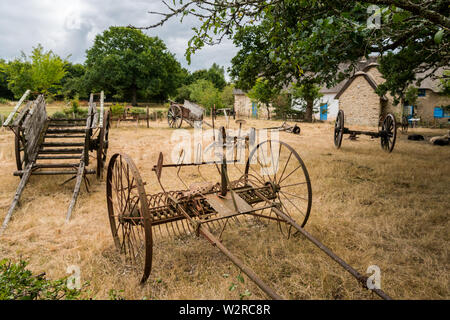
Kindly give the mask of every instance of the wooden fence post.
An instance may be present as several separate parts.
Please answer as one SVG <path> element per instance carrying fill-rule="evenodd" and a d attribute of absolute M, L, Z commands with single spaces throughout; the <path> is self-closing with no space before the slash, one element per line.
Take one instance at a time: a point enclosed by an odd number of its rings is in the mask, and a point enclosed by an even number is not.
<path fill-rule="evenodd" d="M 146 110 L 146 114 L 147 128 L 149 128 L 149 107 L 147 106 Z"/>

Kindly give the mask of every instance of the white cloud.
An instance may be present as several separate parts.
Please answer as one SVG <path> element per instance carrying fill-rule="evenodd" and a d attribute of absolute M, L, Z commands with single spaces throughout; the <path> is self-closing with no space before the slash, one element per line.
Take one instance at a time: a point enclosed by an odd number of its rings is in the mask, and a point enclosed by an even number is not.
<path fill-rule="evenodd" d="M 71 56 L 70 60 L 74 62 L 83 62 L 85 58 L 85 51 L 91 46 L 96 35 L 113 25 L 118 26 L 146 26 L 158 21 L 158 16 L 150 15 L 147 11 L 165 11 L 164 6 L 160 0 L 145 1 L 141 0 L 98 0 L 94 1 L 84 0 L 61 1 L 55 0 L 0 0 L 0 10 L 2 17 L 0 21 L 0 57 L 9 60 L 19 56 L 21 51 L 28 53 L 40 42 L 46 49 L 50 49 L 63 57 Z M 226 41 L 222 44 L 212 47 L 205 47 L 192 57 L 192 65 L 188 65 L 184 55 L 189 39 L 193 34 L 192 27 L 199 24 L 195 19 L 185 19 L 182 25 L 177 18 L 167 22 L 164 26 L 146 31 L 147 35 L 160 37 L 166 44 L 169 50 L 174 53 L 182 65 L 191 71 L 203 68 L 209 68 L 214 62 L 226 67 L 230 66 L 230 61 L 237 51 L 231 41 Z"/>

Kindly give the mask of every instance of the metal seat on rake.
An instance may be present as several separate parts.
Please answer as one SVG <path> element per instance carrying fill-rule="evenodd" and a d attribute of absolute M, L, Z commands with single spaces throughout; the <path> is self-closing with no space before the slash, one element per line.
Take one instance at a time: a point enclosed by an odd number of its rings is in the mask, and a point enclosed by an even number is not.
<path fill-rule="evenodd" d="M 267 140 L 256 145 L 244 163 L 245 168 L 237 179 L 229 180 L 229 166 L 235 165 L 237 159 L 227 159 L 225 151 L 220 162 L 206 161 L 199 163 L 190 163 L 164 164 L 162 153 L 153 169 L 162 192 L 151 194 L 146 194 L 145 185 L 135 163 L 128 155 L 119 153 L 112 156 L 108 166 L 106 190 L 109 220 L 115 245 L 128 264 L 134 265 L 138 271 L 142 273 L 141 284 L 148 280 L 152 267 L 153 243 L 156 235 L 169 237 L 191 234 L 203 237 L 216 247 L 262 289 L 272 299 L 283 299 L 238 258 L 226 248 L 220 240 L 226 228 L 238 224 L 244 226 L 241 221 L 249 219 L 265 220 L 277 224 L 280 230 L 289 237 L 293 231 L 297 231 L 311 241 L 365 285 L 367 279 L 339 258 L 304 229 L 310 215 L 312 200 L 311 182 L 305 164 L 296 151 L 286 143 L 274 140 Z M 169 190 L 163 182 L 165 178 L 165 171 L 176 170 L 178 178 L 181 169 L 209 166 L 218 171 L 216 179 L 208 174 L 209 181 L 188 185 L 182 180 L 187 189 Z M 221 127 L 222 141 L 227 141 L 225 129 Z M 382 298 L 389 298 L 383 291 L 374 289 Z"/>

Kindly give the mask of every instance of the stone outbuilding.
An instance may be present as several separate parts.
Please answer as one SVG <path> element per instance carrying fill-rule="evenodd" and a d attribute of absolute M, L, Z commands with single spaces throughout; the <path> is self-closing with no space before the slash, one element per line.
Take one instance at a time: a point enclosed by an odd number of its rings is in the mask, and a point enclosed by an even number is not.
<path fill-rule="evenodd" d="M 379 85 L 385 81 L 378 69 L 378 63 L 371 63 L 361 71 L 355 73 L 344 85 L 337 94 L 335 98 L 339 100 L 339 108 L 344 111 L 345 117 L 345 123 L 356 125 L 360 125 L 377 126 L 380 120 L 388 113 L 393 113 L 399 122 L 403 114 L 410 118 L 418 119 L 422 124 L 448 123 L 450 115 L 445 112 L 444 106 L 450 105 L 450 97 L 440 93 L 439 80 L 425 79 L 420 85 L 418 98 L 415 106 L 404 106 L 393 104 L 393 97 L 387 94 L 381 98 L 375 91 Z"/>

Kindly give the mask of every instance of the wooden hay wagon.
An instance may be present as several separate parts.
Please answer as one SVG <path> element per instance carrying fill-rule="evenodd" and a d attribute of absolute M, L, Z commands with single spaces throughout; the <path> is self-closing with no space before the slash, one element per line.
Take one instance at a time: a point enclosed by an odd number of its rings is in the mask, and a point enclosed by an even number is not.
<path fill-rule="evenodd" d="M 38 95 L 35 101 L 29 101 L 23 106 L 30 93 L 29 89 L 22 97 L 3 125 L 13 131 L 15 138 L 15 154 L 17 171 L 13 172 L 15 176 L 19 176 L 21 179 L 14 197 L 0 230 L 0 234 L 5 230 L 18 203 L 24 189 L 31 175 L 42 176 L 53 176 L 58 175 L 71 177 L 62 184 L 76 179 L 74 191 L 66 216 L 66 221 L 70 219 L 83 179 L 88 191 L 89 181 L 86 175 L 96 175 L 99 180 L 102 176 L 106 161 L 109 141 L 110 117 L 109 110 L 104 110 L 104 93 L 96 94 L 99 98 L 100 110 L 97 110 L 97 106 L 94 102 L 94 94 L 91 94 L 87 116 L 82 118 L 52 118 L 47 116 L 46 104 L 44 95 Z M 95 153 L 96 169 L 89 169 L 91 153 Z"/>

